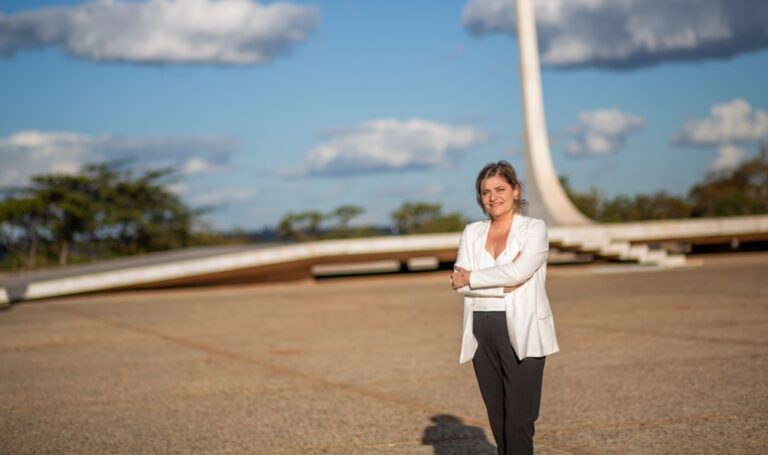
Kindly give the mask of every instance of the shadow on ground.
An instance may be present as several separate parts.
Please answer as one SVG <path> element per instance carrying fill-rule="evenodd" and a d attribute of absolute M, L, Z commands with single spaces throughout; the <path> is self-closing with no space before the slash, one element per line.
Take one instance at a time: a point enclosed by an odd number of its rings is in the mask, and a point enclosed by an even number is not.
<path fill-rule="evenodd" d="M 489 455 L 497 453 L 495 447 L 489 443 L 482 428 L 465 424 L 458 418 L 452 415 L 443 414 L 430 417 L 433 424 L 425 428 L 421 444 L 433 446 L 435 455 Z"/>

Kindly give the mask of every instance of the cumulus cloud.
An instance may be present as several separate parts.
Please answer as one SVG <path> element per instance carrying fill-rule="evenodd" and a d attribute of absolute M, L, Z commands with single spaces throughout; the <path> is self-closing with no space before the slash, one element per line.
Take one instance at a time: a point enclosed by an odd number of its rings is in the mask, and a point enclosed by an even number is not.
<path fill-rule="evenodd" d="M 308 175 L 338 175 L 358 173 L 395 171 L 408 169 L 438 167 L 449 164 L 452 159 L 487 140 L 487 134 L 475 128 L 463 126 L 453 126 L 441 123 L 418 119 L 403 121 L 391 119 L 380 119 L 363 123 L 354 127 L 326 133 L 328 142 L 313 149 L 306 156 L 302 167 L 288 171 Z"/>
<path fill-rule="evenodd" d="M 675 135 L 675 142 L 692 145 L 718 145 L 724 143 L 741 143 L 754 142 L 768 137 L 768 112 L 755 109 L 746 101 L 742 99 L 735 99 L 724 103 L 713 105 L 710 109 L 710 114 L 707 118 L 689 120 L 682 129 Z"/>
<path fill-rule="evenodd" d="M 651 65 L 666 61 L 697 60 L 708 58 L 727 58 L 742 53 L 768 47 L 768 2 L 760 0 L 535 0 L 539 44 L 542 64 L 555 67 L 604 67 L 616 69 L 627 69 Z M 481 35 L 498 32 L 516 34 L 515 0 L 470 0 L 465 7 L 462 20 L 465 28 L 475 35 Z"/>
<path fill-rule="evenodd" d="M 730 144 L 724 144 L 717 147 L 717 155 L 710 165 L 709 170 L 713 172 L 727 171 L 736 167 L 743 160 L 746 155 L 746 151 L 741 147 Z"/>
<path fill-rule="evenodd" d="M 6 15 L 0 14 L 0 55 L 10 56 L 23 49 L 47 46 L 59 46 L 72 56 L 92 60 L 124 61 L 142 63 L 158 63 L 263 64 L 288 51 L 292 45 L 307 38 L 319 22 L 319 11 L 315 8 L 286 3 L 274 3 L 265 5 L 249 0 L 151 0 L 140 2 L 101 0 L 78 5 L 43 8 Z"/>
<path fill-rule="evenodd" d="M 643 127 L 645 123 L 643 118 L 632 114 L 622 112 L 617 109 L 603 109 L 579 113 L 579 123 L 569 128 L 568 132 L 571 136 L 571 140 L 568 145 L 568 152 L 573 155 L 606 155 L 618 151 L 623 145 L 628 134 Z"/>
<path fill-rule="evenodd" d="M 28 184 L 30 176 L 48 173 L 75 173 L 85 164 L 117 160 L 126 160 L 138 166 L 172 167 L 185 175 L 205 173 L 226 169 L 238 143 L 234 139 L 226 137 L 155 137 L 143 138 L 102 135 L 91 135 L 67 132 L 21 131 L 0 139 L 0 187 L 21 186 Z"/>
<path fill-rule="evenodd" d="M 676 133 L 672 139 L 674 143 L 693 146 L 714 147 L 717 151 L 717 156 L 710 166 L 710 170 L 715 171 L 725 170 L 735 167 L 745 157 L 746 153 L 742 146 L 768 140 L 768 112 L 756 109 L 743 99 L 735 99 L 724 103 L 713 105 L 710 109 L 710 115 L 702 119 L 693 119 L 688 121 L 681 130 Z"/>
<path fill-rule="evenodd" d="M 223 187 L 225 188 L 209 189 L 202 190 L 200 189 L 185 192 L 186 199 L 192 204 L 196 206 L 218 206 L 220 209 L 222 205 L 237 203 L 252 200 L 257 194 L 256 188 L 248 187 Z"/>
<path fill-rule="evenodd" d="M 434 183 L 423 185 L 408 184 L 404 183 L 393 187 L 387 187 L 376 194 L 383 197 L 399 199 L 408 198 L 412 198 L 416 195 L 423 199 L 429 199 L 446 196 L 451 191 L 451 187 L 448 185 L 440 183 Z"/>

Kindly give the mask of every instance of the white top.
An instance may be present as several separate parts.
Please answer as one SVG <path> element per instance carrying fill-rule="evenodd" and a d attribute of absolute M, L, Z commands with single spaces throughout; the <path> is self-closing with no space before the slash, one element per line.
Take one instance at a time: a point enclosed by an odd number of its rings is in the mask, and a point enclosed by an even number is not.
<path fill-rule="evenodd" d="M 476 299 L 474 306 L 474 311 L 505 311 L 505 300 L 503 296 L 487 296 Z M 507 255 L 506 250 L 502 251 L 496 259 L 483 247 L 483 254 L 481 255 L 480 268 L 488 268 L 504 264 L 507 260 Z"/>
<path fill-rule="evenodd" d="M 470 284 L 456 290 L 464 297 L 462 325 L 462 341 L 459 359 L 462 364 L 472 359 L 478 346 L 473 330 L 474 307 L 489 296 L 504 299 L 507 327 L 511 344 L 519 358 L 547 356 L 559 350 L 554 325 L 554 321 L 545 288 L 546 276 L 546 262 L 549 246 L 546 224 L 541 220 L 515 213 L 505 249 L 506 257 L 488 267 L 483 266 L 493 259 L 485 249 L 490 222 L 486 220 L 467 225 L 461 237 L 457 254 L 456 265 L 471 271 Z M 515 288 L 506 294 L 502 288 L 506 286 Z"/>

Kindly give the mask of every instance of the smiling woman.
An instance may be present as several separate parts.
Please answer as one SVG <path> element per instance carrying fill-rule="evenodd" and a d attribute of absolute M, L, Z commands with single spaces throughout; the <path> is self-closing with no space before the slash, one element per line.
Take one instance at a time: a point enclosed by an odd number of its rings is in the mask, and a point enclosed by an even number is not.
<path fill-rule="evenodd" d="M 454 272 L 451 278 L 453 288 L 464 296 L 463 336 L 460 363 L 472 360 L 499 454 L 520 454 L 533 453 L 534 422 L 538 418 L 545 356 L 559 351 L 551 311 L 545 289 L 546 263 L 549 248 L 546 227 L 543 221 L 525 216 L 519 213 L 527 203 L 520 197 L 521 186 L 513 167 L 506 160 L 486 165 L 480 172 L 476 181 L 477 202 L 489 219 L 467 225 L 461 237 Z"/>

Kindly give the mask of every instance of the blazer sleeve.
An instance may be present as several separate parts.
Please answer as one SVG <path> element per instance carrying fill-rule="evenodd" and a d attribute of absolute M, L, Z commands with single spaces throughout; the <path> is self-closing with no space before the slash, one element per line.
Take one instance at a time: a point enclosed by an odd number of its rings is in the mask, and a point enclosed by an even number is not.
<path fill-rule="evenodd" d="M 549 245 L 546 224 L 541 220 L 532 220 L 522 246 L 520 253 L 512 262 L 471 272 L 469 280 L 471 289 L 482 288 L 488 288 L 500 286 L 516 286 L 525 282 L 546 262 L 549 250 Z"/>
<path fill-rule="evenodd" d="M 483 289 L 474 289 L 469 285 L 456 289 L 456 292 L 468 297 L 503 297 L 504 293 L 503 287 L 491 287 Z M 461 267 L 471 271 L 471 265 L 469 260 L 470 254 L 467 244 L 467 232 L 468 228 L 465 228 L 460 238 L 455 266 Z"/>

